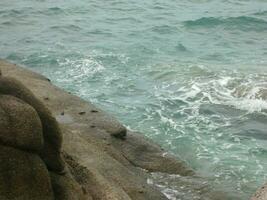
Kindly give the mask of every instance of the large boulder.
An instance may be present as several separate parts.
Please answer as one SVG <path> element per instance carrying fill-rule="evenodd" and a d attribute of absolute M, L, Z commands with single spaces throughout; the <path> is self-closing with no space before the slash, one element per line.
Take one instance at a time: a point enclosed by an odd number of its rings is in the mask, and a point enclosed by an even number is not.
<path fill-rule="evenodd" d="M 18 98 L 22 100 L 33 107 L 37 112 L 40 118 L 43 128 L 44 143 L 44 147 L 40 154 L 49 169 L 60 173 L 64 171 L 64 162 L 61 156 L 62 135 L 58 125 L 55 119 L 52 115 L 50 111 L 45 107 L 43 103 L 36 98 L 31 91 L 18 81 L 12 78 L 8 78 L 6 77 L 0 76 L 0 94 L 10 95 Z"/>
<path fill-rule="evenodd" d="M 0 95 L 0 142 L 6 145 L 12 146 L 16 148 L 19 148 L 23 150 L 27 150 L 40 152 L 43 147 L 43 142 L 42 127 L 40 119 L 36 111 L 29 105 L 17 98 L 12 96 Z"/>
<path fill-rule="evenodd" d="M 0 87 L 0 158 L 1 162 L 0 167 L 0 199 L 7 200 L 30 200 L 41 199 L 48 200 L 52 199 L 61 200 L 91 200 L 91 196 L 84 191 L 64 165 L 60 150 L 61 146 L 61 140 L 56 137 L 61 134 L 57 123 L 48 110 L 21 84 L 9 78 L 4 78 L 0 76 L 0 82 L 4 83 Z M 39 113 L 30 105 L 24 101 L 24 99 L 33 101 L 33 105 L 38 108 Z M 55 131 L 53 135 L 51 132 L 46 132 L 46 137 L 43 136 L 43 131 L 42 126 L 44 123 L 46 127 L 45 131 Z M 48 124 L 47 121 L 41 121 L 41 116 L 46 120 L 50 120 L 51 124 Z M 7 94 L 2 96 L 1 92 Z M 61 173 L 64 168 L 64 174 Z M 62 164 L 63 168 L 58 165 Z M 48 138 L 48 142 L 44 141 Z M 40 154 L 43 159 L 40 158 Z"/>
<path fill-rule="evenodd" d="M 43 148 L 43 142 L 42 125 L 39 117 L 34 108 L 21 100 L 15 97 L 7 95 L 0 95 L 0 162 L 1 160 L 0 169 L 0 199 L 7 200 L 36 200 L 34 199 L 47 200 L 54 199 L 54 196 L 48 171 L 45 164 L 41 159 L 38 154 Z"/>
<path fill-rule="evenodd" d="M 53 200 L 54 196 L 50 180 L 49 174 L 45 165 L 38 155 L 20 150 L 11 147 L 0 145 L 0 158 L 1 162 L 0 167 L 0 199 L 3 200 Z"/>

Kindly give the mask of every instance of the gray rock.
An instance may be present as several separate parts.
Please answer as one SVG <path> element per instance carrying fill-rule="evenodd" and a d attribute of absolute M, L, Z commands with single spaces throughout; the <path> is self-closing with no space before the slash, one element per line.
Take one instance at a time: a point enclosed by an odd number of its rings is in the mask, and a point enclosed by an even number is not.
<path fill-rule="evenodd" d="M 40 152 L 43 147 L 43 140 L 42 127 L 40 119 L 36 111 L 30 106 L 19 99 L 15 97 L 4 95 L 0 95 L 0 139 L 1 143 L 7 145 L 26 150 L 35 151 Z"/>
<path fill-rule="evenodd" d="M 124 156 L 133 164 L 138 167 L 145 169 L 151 172 L 162 172 L 172 174 L 177 174 L 185 176 L 192 175 L 194 174 L 193 170 L 184 162 L 175 158 L 174 156 L 162 150 L 161 147 L 144 137 L 140 134 L 134 133 L 129 132 L 127 138 L 125 142 L 112 140 L 114 146 L 121 151 Z"/>
<path fill-rule="evenodd" d="M 0 145 L 0 161 L 1 159 L 0 168 L 0 194 L 1 200 L 54 200 L 54 197 L 49 175 L 49 174 L 45 165 L 38 155 L 33 154 L 10 147 Z"/>
<path fill-rule="evenodd" d="M 256 191 L 256 193 L 252 196 L 251 200 L 267 200 L 267 183 L 264 185 Z"/>
<path fill-rule="evenodd" d="M 82 188 L 74 179 L 69 173 L 67 173 L 63 175 L 59 175 L 53 172 L 50 172 L 50 175 L 53 189 L 55 197 L 56 200 L 92 200 L 91 195 L 85 192 L 84 192 Z"/>
<path fill-rule="evenodd" d="M 45 162 L 50 170 L 54 170 L 55 171 L 60 172 L 64 171 L 64 163 L 60 155 L 61 148 L 62 142 L 62 135 L 57 123 L 55 119 L 50 112 L 42 102 L 37 99 L 29 89 L 25 87 L 22 83 L 15 79 L 9 77 L 5 77 L 1 76 L 0 79 L 0 94 L 10 95 L 18 98 L 22 100 L 26 103 L 33 107 L 37 112 L 40 118 L 42 124 L 43 130 L 44 142 L 44 146 L 40 154 L 42 158 Z"/>

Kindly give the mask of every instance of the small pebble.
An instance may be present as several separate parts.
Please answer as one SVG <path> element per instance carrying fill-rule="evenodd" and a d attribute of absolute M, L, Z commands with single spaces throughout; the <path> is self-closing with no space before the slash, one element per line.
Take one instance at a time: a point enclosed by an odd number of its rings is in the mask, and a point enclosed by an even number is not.
<path fill-rule="evenodd" d="M 83 115 L 87 112 L 84 111 L 79 112 L 80 115 Z"/>
<path fill-rule="evenodd" d="M 99 111 L 95 110 L 91 110 L 92 113 L 97 113 Z"/>

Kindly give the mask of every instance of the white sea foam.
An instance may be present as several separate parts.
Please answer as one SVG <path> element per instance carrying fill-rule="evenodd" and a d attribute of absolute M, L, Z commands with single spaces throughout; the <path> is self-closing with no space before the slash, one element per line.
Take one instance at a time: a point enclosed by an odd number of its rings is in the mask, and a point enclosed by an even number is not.
<path fill-rule="evenodd" d="M 75 79 L 82 79 L 80 78 L 91 76 L 104 70 L 105 68 L 100 61 L 98 61 L 92 57 L 88 56 L 88 57 L 81 59 L 74 60 L 66 59 L 64 61 L 60 62 L 60 66 L 62 67 L 66 67 L 67 71 L 63 72 L 73 77 L 71 78 Z"/>
<path fill-rule="evenodd" d="M 147 114 L 159 121 L 159 125 L 154 125 L 151 137 L 162 140 L 163 133 L 167 137 L 161 144 L 172 150 L 181 158 L 190 162 L 193 160 L 192 164 L 204 176 L 211 178 L 217 184 L 235 192 L 235 191 L 244 192 L 248 179 L 255 181 L 259 179 L 260 174 L 263 175 L 266 168 L 264 161 L 260 160 L 256 168 L 253 155 L 250 152 L 252 147 L 259 146 L 259 148 L 264 148 L 264 141 L 259 142 L 253 138 L 253 135 L 245 136 L 246 132 L 252 130 L 258 131 L 257 125 L 247 124 L 247 122 L 253 123 L 252 118 L 259 115 L 266 115 L 267 105 L 267 80 L 265 75 L 242 73 L 230 71 L 205 72 L 205 66 L 201 66 L 198 70 L 195 65 L 193 73 L 181 80 L 170 80 L 154 87 L 154 96 L 158 101 L 158 107 L 153 110 L 158 114 L 154 116 L 151 111 Z M 171 187 L 168 185 L 154 183 L 168 198 L 178 200 L 182 195 L 183 198 L 188 194 L 184 189 Z M 264 126 L 260 120 L 259 122 L 260 126 Z M 257 168 L 257 175 L 253 170 Z M 163 177 L 157 177 L 159 180 Z M 228 186 L 234 183 L 234 186 Z M 190 145 L 190 149 L 186 147 Z"/>
<path fill-rule="evenodd" d="M 203 199 L 207 196 L 210 191 L 208 190 L 209 186 L 207 182 L 203 179 L 199 177 L 183 176 L 182 176 L 175 174 L 156 173 L 158 172 L 154 173 L 151 173 L 151 178 L 147 178 L 147 183 L 156 187 L 170 200 L 184 200 Z"/>
<path fill-rule="evenodd" d="M 162 184 L 155 183 L 153 179 L 148 177 L 147 182 L 149 185 L 153 185 L 157 187 L 169 200 L 178 200 L 177 197 L 181 192 L 177 191 L 179 190 L 173 189 L 171 188 L 166 185 Z M 158 179 L 161 177 L 156 177 L 156 179 Z M 151 175 L 154 176 L 155 176 L 155 173 L 153 174 Z M 156 175 L 156 176 L 160 176 L 161 175 Z"/>
<path fill-rule="evenodd" d="M 241 110 L 247 111 L 251 113 L 254 112 L 259 112 L 267 110 L 267 83 L 262 80 L 258 80 L 255 78 L 248 77 L 248 81 L 245 76 L 242 81 L 238 78 L 227 76 L 223 76 L 219 79 L 205 80 L 194 80 L 188 85 L 187 89 L 183 86 L 180 91 L 185 91 L 180 97 L 185 101 L 190 101 L 190 99 L 194 99 L 194 102 L 190 105 L 201 105 L 202 103 L 206 103 L 219 104 L 231 106 Z"/>
<path fill-rule="evenodd" d="M 246 110 L 251 113 L 254 112 L 260 112 L 264 110 L 267 110 L 267 102 L 266 100 L 258 99 L 237 99 L 235 100 L 226 102 L 228 103 L 226 104 L 231 105 L 237 108 L 237 109 Z"/>

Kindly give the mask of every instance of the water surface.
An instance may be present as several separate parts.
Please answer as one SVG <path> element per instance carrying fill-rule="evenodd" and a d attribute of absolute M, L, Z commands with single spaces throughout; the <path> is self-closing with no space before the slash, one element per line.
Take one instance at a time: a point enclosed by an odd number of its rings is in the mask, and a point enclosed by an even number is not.
<path fill-rule="evenodd" d="M 47 76 L 57 85 L 86 99 L 91 101 L 114 115 L 129 128 L 140 131 L 174 154 L 187 162 L 215 189 L 219 188 L 231 196 L 230 199 L 248 199 L 258 186 L 267 181 L 267 17 L 267 1 L 261 0 L 133 0 L 86 1 L 82 0 L 57 1 L 47 0 L 1 0 L 0 5 L 0 57 L 28 67 Z M 186 199 L 191 189 L 185 190 L 180 186 L 164 186 L 162 190 L 171 199 Z M 159 182 L 164 180 L 164 176 L 156 175 Z M 197 195 L 190 199 L 200 199 Z"/>

